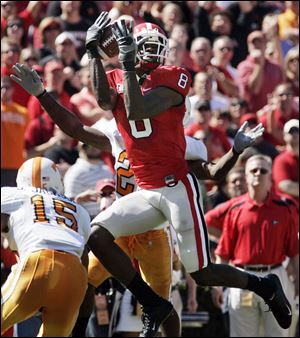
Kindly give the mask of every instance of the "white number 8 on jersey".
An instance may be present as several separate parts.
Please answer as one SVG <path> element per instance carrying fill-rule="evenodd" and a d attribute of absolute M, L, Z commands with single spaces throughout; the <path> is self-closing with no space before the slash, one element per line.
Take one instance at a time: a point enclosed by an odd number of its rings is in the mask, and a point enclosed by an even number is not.
<path fill-rule="evenodd" d="M 185 73 L 181 73 L 180 76 L 178 83 L 178 86 L 184 89 L 186 86 L 188 81 L 188 77 Z"/>

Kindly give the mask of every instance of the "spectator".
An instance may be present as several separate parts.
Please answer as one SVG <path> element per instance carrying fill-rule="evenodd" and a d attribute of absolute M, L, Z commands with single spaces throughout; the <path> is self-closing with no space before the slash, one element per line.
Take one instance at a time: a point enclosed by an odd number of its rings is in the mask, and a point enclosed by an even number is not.
<path fill-rule="evenodd" d="M 40 56 L 41 60 L 44 58 L 52 55 L 53 57 L 56 53 L 55 44 L 55 40 L 58 35 L 63 31 L 62 24 L 61 20 L 57 18 L 53 17 L 45 17 L 40 23 L 38 28 L 39 30 L 39 36 L 41 43 L 41 45 L 39 49 L 40 51 Z"/>
<path fill-rule="evenodd" d="M 95 97 L 93 93 L 90 79 L 88 65 L 79 71 L 79 74 L 82 86 L 82 89 L 71 97 L 70 101 L 73 105 L 77 111 L 77 114 L 83 124 L 90 126 L 95 123 L 103 117 L 105 116 L 101 108 L 99 108 Z"/>
<path fill-rule="evenodd" d="M 209 201 L 214 211 L 215 207 L 231 199 L 241 195 L 247 191 L 245 177 L 245 173 L 244 168 L 239 166 L 235 166 L 220 183 L 215 190 L 210 192 L 209 197 Z M 222 222 L 220 221 L 220 227 Z"/>
<path fill-rule="evenodd" d="M 193 62 L 193 66 L 191 70 L 196 73 L 202 71 L 200 72 L 206 71 L 209 65 L 210 65 L 210 61 L 212 56 L 212 52 L 211 45 L 209 40 L 203 37 L 197 37 L 192 41 L 190 55 Z"/>
<path fill-rule="evenodd" d="M 121 16 L 123 15 L 130 16 L 134 19 L 135 25 L 137 25 L 144 22 L 143 18 L 139 15 L 140 2 L 136 1 L 113 1 L 113 6 L 109 12 L 109 16 L 112 20 L 112 21 L 116 20 Z"/>
<path fill-rule="evenodd" d="M 293 44 L 298 44 L 299 42 L 299 2 L 297 1 L 285 1 L 285 4 L 286 8 L 284 12 L 280 14 L 279 15 L 278 19 L 279 25 L 279 30 L 280 38 L 283 40 L 291 40 L 295 43 Z"/>
<path fill-rule="evenodd" d="M 249 50 L 249 54 L 244 62 L 243 60 L 238 66 L 238 75 L 239 75 L 241 95 L 247 100 L 251 111 L 257 111 L 267 104 L 268 94 L 272 93 L 277 85 L 282 82 L 283 77 L 282 70 L 280 66 L 271 62 L 265 57 L 266 41 L 264 34 L 260 31 L 255 31 L 248 35 L 247 41 Z"/>
<path fill-rule="evenodd" d="M 63 32 L 70 32 L 74 37 L 77 43 L 77 50 L 79 58 L 81 58 L 85 51 L 85 42 L 86 32 L 91 24 L 89 19 L 82 17 L 80 13 L 80 9 L 82 1 L 60 1 L 60 3 L 62 14 L 60 15 L 63 25 Z"/>
<path fill-rule="evenodd" d="M 6 27 L 5 34 L 10 40 L 14 42 L 18 45 L 22 47 L 26 47 L 28 42 L 27 40 L 27 36 L 24 29 L 24 23 L 22 19 L 21 19 L 17 16 L 12 16 L 7 19 L 7 23 Z"/>
<path fill-rule="evenodd" d="M 16 186 L 16 180 L 17 172 L 24 160 L 24 138 L 25 130 L 28 124 L 29 120 L 27 109 L 14 101 L 13 96 L 14 87 L 9 77 L 2 77 L 1 80 L 1 186 Z"/>
<path fill-rule="evenodd" d="M 20 53 L 21 49 L 17 43 L 10 40 L 5 36 L 1 41 L 1 76 L 3 77 L 10 76 L 13 72 L 12 67 L 15 63 L 19 62 Z M 30 96 L 24 89 L 14 82 L 13 85 L 14 90 L 13 91 L 13 101 L 25 107 L 26 107 Z"/>
<path fill-rule="evenodd" d="M 28 30 L 30 25 L 34 24 L 34 18 L 38 17 L 38 14 L 41 8 L 43 1 L 28 1 L 28 5 L 25 9 L 18 13 L 18 9 L 17 5 L 18 1 L 1 1 L 1 32 L 3 32 L 7 26 L 7 22 L 8 18 L 12 16 L 16 16 L 22 20 L 23 20 L 24 24 L 24 31 L 26 36 L 27 36 Z"/>
<path fill-rule="evenodd" d="M 110 169 L 101 159 L 101 150 L 84 144 L 79 144 L 79 157 L 76 162 L 66 173 L 64 177 L 65 192 L 66 196 L 70 198 L 75 199 L 77 195 L 87 190 L 94 190 L 97 181 L 105 178 L 109 179 L 113 179 L 113 175 Z M 89 214 L 92 218 L 99 213 L 99 203 L 95 201 L 96 202 L 86 202 L 81 204 L 87 209 Z"/>
<path fill-rule="evenodd" d="M 230 65 L 234 52 L 233 41 L 227 36 L 221 36 L 214 40 L 213 47 L 213 57 L 211 61 L 212 65 L 214 65 L 216 70 L 214 73 L 218 86 L 218 91 L 222 93 L 223 95 L 231 97 L 239 97 L 239 89 L 237 83 L 237 70 Z"/>
<path fill-rule="evenodd" d="M 292 84 L 293 94 L 294 96 L 299 97 L 299 48 L 297 47 L 289 50 L 284 60 L 285 81 Z"/>
<path fill-rule="evenodd" d="M 112 5 L 112 1 L 81 1 L 80 11 L 80 15 L 83 17 L 93 21 L 98 17 L 100 11 L 104 10 L 108 11 L 111 7 Z M 61 15 L 61 8 L 60 1 L 48 1 L 46 16 L 52 16 L 56 17 Z"/>
<path fill-rule="evenodd" d="M 247 149 L 252 149 L 255 151 L 252 153 L 257 153 L 265 155 L 271 157 L 273 160 L 279 153 L 279 152 L 274 145 L 267 140 L 262 136 L 262 137 L 257 138 L 255 142 Z M 246 120 L 248 123 L 248 128 L 251 128 L 258 124 L 258 120 L 256 114 L 252 113 L 248 113 L 241 116 L 240 122 L 241 126 Z"/>
<path fill-rule="evenodd" d="M 198 102 L 208 101 L 210 105 L 211 111 L 224 110 L 228 110 L 229 106 L 228 100 L 225 99 L 217 95 L 213 92 L 213 80 L 211 76 L 207 73 L 203 72 L 200 72 L 195 75 L 193 86 L 194 95 L 190 97 L 191 109 L 191 117 L 194 121 L 195 104 Z"/>
<path fill-rule="evenodd" d="M 279 37 L 278 15 L 274 13 L 269 13 L 263 18 L 262 27 L 262 32 L 263 32 L 265 36 L 267 41 L 265 55 L 268 59 L 281 66 L 283 65 L 283 55 L 281 43 Z"/>
<path fill-rule="evenodd" d="M 47 90 L 51 92 L 55 97 L 58 97 L 62 105 L 72 110 L 72 107 L 70 103 L 70 96 L 64 90 L 64 85 L 66 77 L 63 71 L 64 69 L 64 64 L 59 60 L 55 59 L 48 62 L 47 63 L 44 68 L 44 80 L 46 84 Z M 31 97 L 28 103 L 28 109 L 30 113 L 31 119 L 33 119 L 43 114 L 43 110 L 39 102 L 35 97 Z"/>
<path fill-rule="evenodd" d="M 77 72 L 81 67 L 79 63 L 79 60 L 76 49 L 76 41 L 71 33 L 63 32 L 56 37 L 55 43 L 56 55 L 62 62 L 64 66 L 64 70 L 63 71 L 66 78 L 64 85 L 64 89 L 68 95 L 72 95 L 78 92 L 81 88 L 79 76 Z"/>
<path fill-rule="evenodd" d="M 241 124 L 240 121 L 241 117 L 248 112 L 248 106 L 247 102 L 243 99 L 238 97 L 233 97 L 230 102 L 229 110 L 231 118 L 231 122 L 230 131 L 229 133 L 230 137 L 234 136 Z"/>
<path fill-rule="evenodd" d="M 44 157 L 51 159 L 55 163 L 56 163 L 60 170 L 62 176 L 63 178 L 65 173 L 69 168 L 69 167 L 75 163 L 79 155 L 77 150 L 74 145 L 74 139 L 69 136 L 56 126 L 55 125 L 53 138 L 55 139 L 55 143 L 53 142 L 54 145 L 46 151 L 44 153 Z"/>
<path fill-rule="evenodd" d="M 184 55 L 185 51 L 184 48 L 179 42 L 172 38 L 170 38 L 169 41 L 169 52 L 166 58 L 166 60 L 165 65 L 169 65 L 173 66 L 184 67 Z"/>
<path fill-rule="evenodd" d="M 286 270 L 282 264 L 286 257 L 289 257 L 299 277 L 299 247 L 296 222 L 288 205 L 280 196 L 271 193 L 271 175 L 272 163 L 270 158 L 260 155 L 253 156 L 247 161 L 245 169 L 248 193 L 237 198 L 227 214 L 224 223 L 224 227 L 220 241 L 216 250 L 216 254 L 222 263 L 230 262 L 242 270 L 248 271 L 262 277 L 271 272 L 279 277 L 287 295 L 290 300 L 298 294 L 299 282 L 298 276 L 294 283 L 294 293 Z M 249 291 L 234 289 L 230 289 L 229 294 L 230 336 L 249 336 L 258 337 L 261 322 L 264 336 L 271 337 L 282 337 L 288 333 L 280 327 L 270 312 L 266 311 L 266 304 L 261 298 Z"/>
<path fill-rule="evenodd" d="M 198 7 L 196 10 L 194 24 L 193 24 L 195 36 L 198 37 L 205 37 L 209 39 L 212 43 L 211 35 L 211 31 L 209 21 L 209 15 L 220 9 L 218 6 L 216 1 L 200 1 L 202 2 L 198 2 Z"/>
<path fill-rule="evenodd" d="M 195 122 L 190 125 L 185 131 L 186 135 L 198 138 L 203 140 L 207 148 L 208 157 L 208 161 L 212 161 L 222 157 L 225 153 L 231 149 L 231 145 L 227 137 L 225 132 L 221 129 L 217 127 L 212 127 L 210 124 L 212 114 L 209 102 L 205 101 L 206 102 L 198 102 L 195 106 L 195 112 L 197 113 Z"/>
<path fill-rule="evenodd" d="M 265 128 L 264 138 L 272 144 L 276 146 L 281 146 L 284 144 L 283 139 L 283 129 L 284 125 L 288 120 L 293 119 L 299 119 L 299 108 L 295 106 L 293 99 L 293 95 L 292 88 L 291 84 L 283 83 L 278 85 L 275 89 L 270 103 L 261 110 L 258 114 L 260 122 L 262 122 Z"/>
<path fill-rule="evenodd" d="M 170 38 L 176 40 L 181 46 L 183 50 L 183 59 L 182 66 L 189 69 L 192 69 L 192 64 L 193 64 L 188 47 L 189 35 L 188 26 L 189 25 L 181 23 L 177 23 L 179 24 L 174 24 L 173 28 L 170 34 Z"/>
<path fill-rule="evenodd" d="M 219 239 L 222 233 L 225 217 L 228 211 L 235 201 L 236 198 L 246 193 L 247 189 L 245 177 L 245 171 L 243 167 L 237 166 L 230 170 L 231 171 L 227 174 L 225 184 L 219 187 L 218 191 L 211 195 L 210 199 L 212 203 L 213 209 L 208 211 L 205 215 L 205 221 L 208 227 L 209 234 Z"/>
<path fill-rule="evenodd" d="M 23 48 L 21 51 L 20 58 L 20 62 L 25 64 L 29 67 L 39 66 L 38 65 L 39 61 L 39 54 L 38 50 L 31 47 L 26 47 L 28 48 Z"/>
<path fill-rule="evenodd" d="M 163 28 L 170 37 L 170 35 L 175 25 L 183 22 L 183 13 L 179 4 L 170 2 L 165 4 L 163 8 L 161 13 L 162 25 Z"/>
<path fill-rule="evenodd" d="M 265 15 L 275 10 L 271 6 L 267 6 L 265 2 L 257 1 L 235 1 L 234 3 L 227 7 L 227 11 L 230 13 L 233 19 L 233 24 L 235 31 L 235 36 L 238 43 L 237 49 L 238 53 L 235 54 L 235 59 L 233 65 L 236 66 L 247 57 L 247 38 L 250 33 L 256 30 L 262 30 L 262 21 Z"/>
<path fill-rule="evenodd" d="M 285 123 L 283 130 L 284 136 L 285 146 L 285 150 L 275 158 L 273 165 L 273 178 L 275 186 L 277 192 L 295 198 L 299 201 L 299 120 L 293 119 Z"/>

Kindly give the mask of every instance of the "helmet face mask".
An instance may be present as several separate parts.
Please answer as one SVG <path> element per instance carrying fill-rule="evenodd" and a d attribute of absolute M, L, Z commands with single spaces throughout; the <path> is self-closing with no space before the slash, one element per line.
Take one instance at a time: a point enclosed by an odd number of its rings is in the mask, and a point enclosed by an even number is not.
<path fill-rule="evenodd" d="M 168 47 L 168 38 L 159 26 L 149 23 L 144 23 L 135 27 L 134 32 L 134 38 L 136 43 L 138 47 L 137 56 L 137 61 L 145 63 L 155 63 L 163 65 L 167 56 L 169 48 Z"/>
<path fill-rule="evenodd" d="M 30 187 L 34 187 L 49 190 L 53 190 L 58 193 L 63 194 L 64 190 L 63 180 L 58 168 L 54 162 L 47 158 L 41 157 L 35 157 L 24 162 L 18 171 L 17 178 L 17 187 L 22 188 Z"/>

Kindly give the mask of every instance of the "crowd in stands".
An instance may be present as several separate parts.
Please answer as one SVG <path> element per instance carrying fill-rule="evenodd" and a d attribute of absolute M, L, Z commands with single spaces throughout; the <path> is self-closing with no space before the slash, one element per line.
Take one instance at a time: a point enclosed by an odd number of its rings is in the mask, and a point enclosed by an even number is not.
<path fill-rule="evenodd" d="M 48 157 L 58 164 L 64 176 L 66 196 L 79 201 L 82 194 L 89 190 L 96 190 L 97 182 L 104 179 L 114 179 L 114 159 L 111 154 L 78 142 L 62 132 L 54 123 L 35 97 L 30 95 L 8 76 L 13 73 L 12 66 L 16 63 L 23 63 L 36 70 L 42 79 L 48 92 L 52 93 L 61 104 L 78 116 L 83 124 L 91 126 L 97 122 L 104 125 L 113 118 L 112 112 L 101 110 L 94 96 L 89 76 L 88 59 L 85 53 L 85 38 L 87 30 L 102 11 L 108 11 L 112 20 L 133 18 L 135 23 L 152 22 L 163 28 L 169 37 L 169 54 L 165 64 L 186 68 L 191 74 L 193 81 L 187 104 L 189 112 L 184 122 L 186 135 L 201 139 L 207 147 L 209 161 L 217 161 L 231 148 L 236 132 L 246 120 L 249 124 L 249 129 L 261 122 L 265 129 L 264 135 L 242 155 L 236 168 L 222 182 L 202 182 L 204 212 L 209 226 L 216 219 L 209 213 L 220 204 L 246 193 L 244 165 L 251 156 L 260 154 L 268 156 L 273 160 L 272 169 L 273 190 L 291 201 L 297 210 L 299 203 L 299 1 L 1 1 L 1 186 L 14 186 L 18 169 L 26 159 L 36 156 Z M 8 249 L 1 246 L 1 273 L 15 262 Z M 92 218 L 100 211 L 99 196 L 94 201 L 82 202 Z M 210 231 L 213 243 L 218 241 L 222 233 L 222 226 L 213 224 Z M 119 67 L 118 58 L 103 61 L 106 71 Z M 198 303 L 198 311 L 203 310 L 204 304 Z"/>

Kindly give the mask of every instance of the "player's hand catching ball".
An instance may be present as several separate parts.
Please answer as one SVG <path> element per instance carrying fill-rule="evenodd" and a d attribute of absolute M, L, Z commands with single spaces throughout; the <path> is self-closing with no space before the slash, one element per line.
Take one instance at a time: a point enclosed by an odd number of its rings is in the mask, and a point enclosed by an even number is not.
<path fill-rule="evenodd" d="M 133 31 L 134 21 L 129 21 L 127 25 L 125 20 L 120 20 L 115 22 L 112 26 L 112 31 L 118 44 L 119 50 L 119 60 L 124 70 L 134 70 L 136 59 L 137 46 L 134 40 L 133 35 Z"/>

